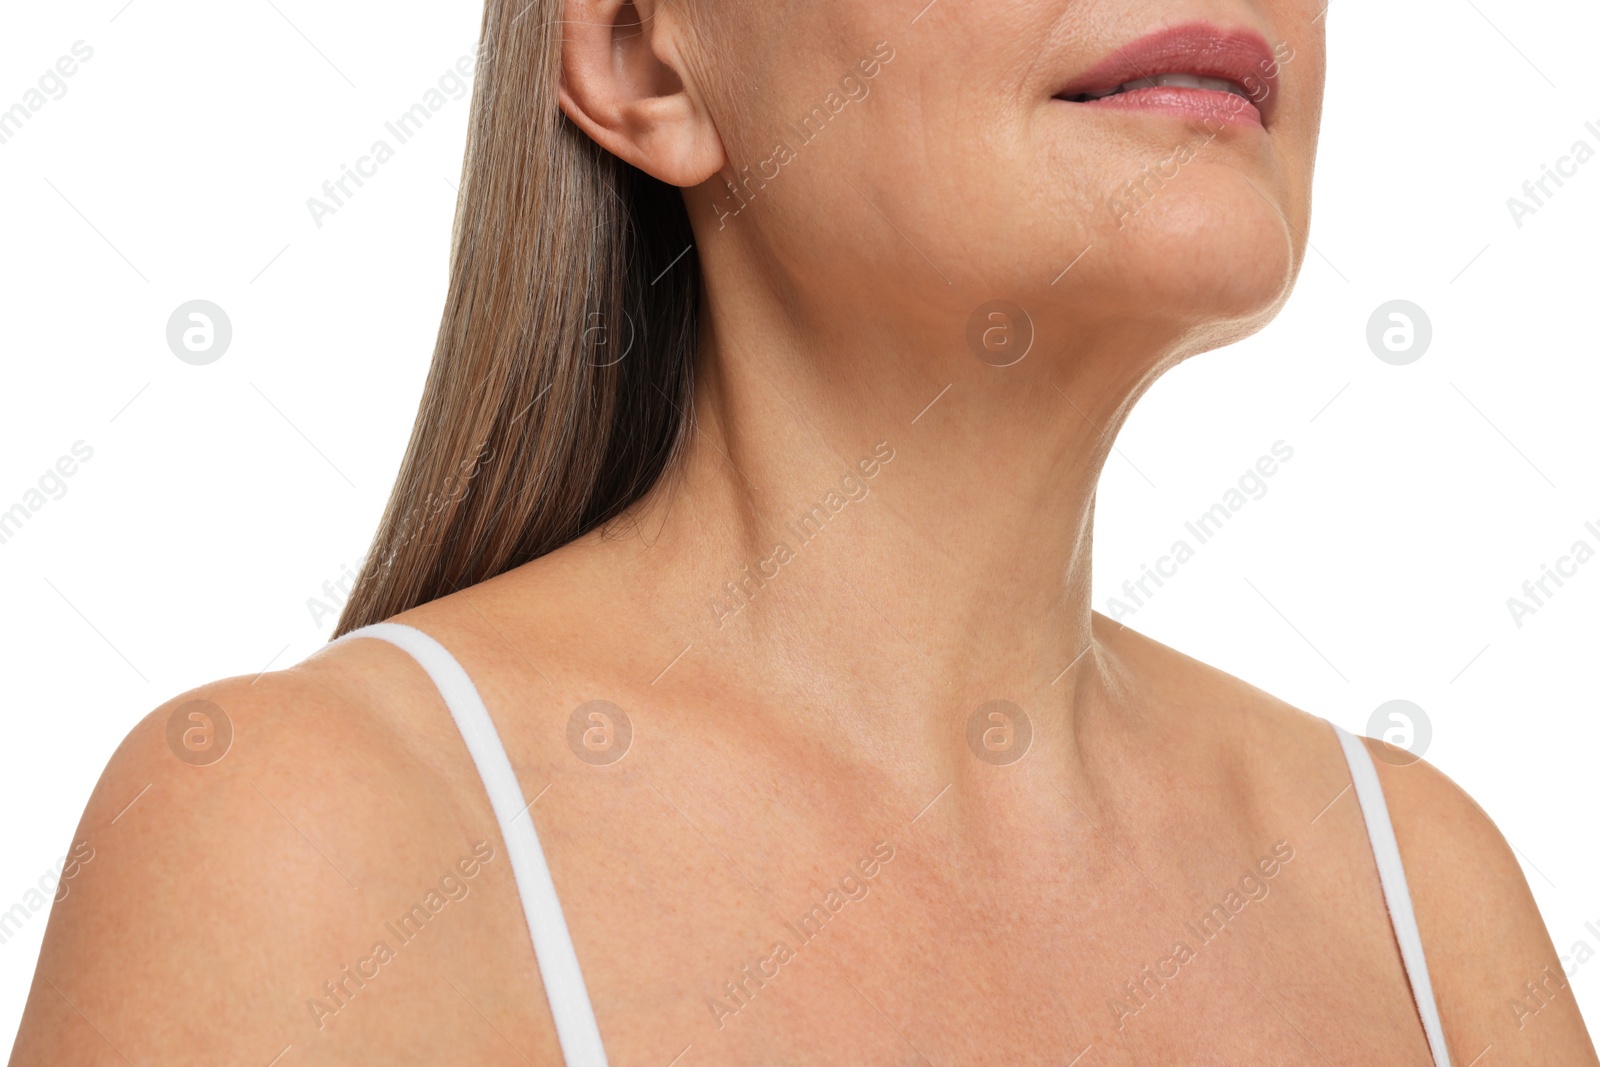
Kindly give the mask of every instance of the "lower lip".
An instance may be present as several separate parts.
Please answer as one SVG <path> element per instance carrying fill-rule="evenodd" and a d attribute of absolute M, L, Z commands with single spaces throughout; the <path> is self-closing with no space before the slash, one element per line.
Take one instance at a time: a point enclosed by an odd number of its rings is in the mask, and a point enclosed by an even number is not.
<path fill-rule="evenodd" d="M 1079 105 L 1099 109 L 1133 110 L 1169 114 L 1212 125 L 1241 126 L 1263 128 L 1261 113 L 1254 103 L 1239 95 L 1223 91 L 1176 86 L 1156 86 L 1128 91 L 1090 101 L 1077 101 Z"/>

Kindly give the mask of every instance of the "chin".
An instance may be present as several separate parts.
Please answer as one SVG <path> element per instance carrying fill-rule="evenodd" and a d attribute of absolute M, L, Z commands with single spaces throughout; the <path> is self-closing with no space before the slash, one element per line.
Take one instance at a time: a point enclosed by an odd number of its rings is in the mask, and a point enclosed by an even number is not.
<path fill-rule="evenodd" d="M 1187 188 L 1170 188 L 1133 215 L 1103 229 L 1101 238 L 1109 254 L 1097 264 L 1100 281 L 1118 287 L 1120 294 L 1098 294 L 1119 313 L 1140 318 L 1160 317 L 1182 326 L 1238 324 L 1241 337 L 1265 324 L 1286 300 L 1300 263 L 1300 244 L 1288 221 L 1238 174 L 1220 170 L 1202 180 L 1198 173 Z"/>

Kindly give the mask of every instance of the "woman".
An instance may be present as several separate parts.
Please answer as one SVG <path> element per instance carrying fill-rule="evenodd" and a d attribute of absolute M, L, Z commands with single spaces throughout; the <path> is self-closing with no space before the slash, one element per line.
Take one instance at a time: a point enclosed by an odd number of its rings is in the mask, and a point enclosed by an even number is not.
<path fill-rule="evenodd" d="M 1282 305 L 1302 258 L 1324 67 L 1319 0 L 1144 0 L 979 4 L 826 0 L 799 6 L 703 0 L 489 0 L 445 317 L 411 449 L 334 644 L 293 669 L 214 683 L 156 710 L 120 747 L 88 805 L 78 837 L 91 851 L 54 910 L 13 1063 L 336 1064 L 1595 1064 L 1595 1055 L 1517 862 L 1490 821 L 1446 777 L 1119 626 L 1090 609 L 1090 540 L 1096 479 L 1129 406 L 1179 359 L 1251 334 Z"/>

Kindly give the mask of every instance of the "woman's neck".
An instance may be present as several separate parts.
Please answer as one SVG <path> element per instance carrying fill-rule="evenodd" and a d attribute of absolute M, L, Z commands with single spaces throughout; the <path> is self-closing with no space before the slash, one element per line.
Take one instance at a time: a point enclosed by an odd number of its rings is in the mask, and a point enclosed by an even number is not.
<path fill-rule="evenodd" d="M 904 730 L 908 715 L 939 724 L 964 718 L 988 700 L 1010 700 L 1034 714 L 1073 716 L 1083 701 L 1103 697 L 1105 665 L 1092 649 L 1091 550 L 1095 487 L 1124 411 L 1153 375 L 1149 358 L 1116 361 L 1107 351 L 1035 352 L 1008 369 L 989 366 L 959 345 L 913 353 L 872 342 L 773 343 L 785 331 L 771 328 L 759 348 L 711 338 L 702 350 L 691 433 L 681 462 L 628 517 L 630 573 L 648 588 L 647 604 L 727 685 L 766 705 L 804 708 L 823 700 L 851 708 L 859 730 L 861 709 L 882 709 L 882 727 Z"/>

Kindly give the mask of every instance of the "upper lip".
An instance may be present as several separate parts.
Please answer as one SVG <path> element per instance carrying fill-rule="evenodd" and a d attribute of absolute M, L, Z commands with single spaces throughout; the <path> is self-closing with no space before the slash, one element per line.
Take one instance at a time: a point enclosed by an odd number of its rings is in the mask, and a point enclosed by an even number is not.
<path fill-rule="evenodd" d="M 1104 92 L 1128 82 L 1161 74 L 1183 73 L 1227 80 L 1243 91 L 1261 113 L 1264 123 L 1269 117 L 1278 96 L 1278 68 L 1272 49 L 1259 33 L 1244 29 L 1224 30 L 1208 23 L 1196 22 L 1161 29 L 1117 48 L 1100 63 L 1071 82 L 1055 94 L 1059 98 L 1069 98 L 1088 93 Z"/>

